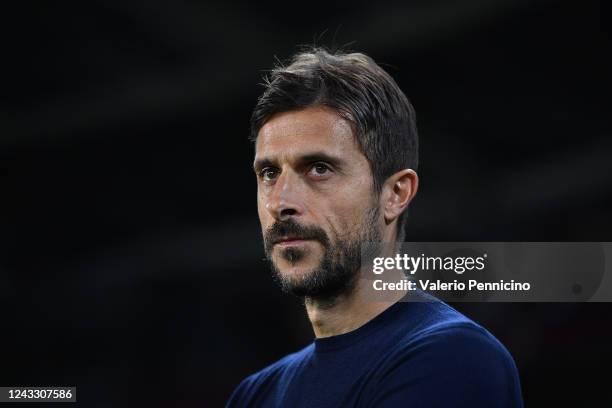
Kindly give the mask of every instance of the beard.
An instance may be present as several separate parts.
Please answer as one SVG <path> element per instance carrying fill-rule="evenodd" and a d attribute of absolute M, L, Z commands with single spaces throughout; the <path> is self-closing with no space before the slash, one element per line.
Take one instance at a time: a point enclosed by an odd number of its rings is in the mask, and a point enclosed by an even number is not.
<path fill-rule="evenodd" d="M 360 274 L 361 264 L 361 245 L 365 242 L 380 242 L 380 234 L 376 223 L 379 214 L 378 207 L 374 206 L 367 211 L 358 229 L 337 236 L 333 243 L 322 228 L 314 226 L 303 226 L 292 218 L 282 221 L 275 222 L 264 234 L 264 242 L 266 258 L 270 263 L 274 279 L 284 292 L 293 294 L 300 297 L 324 300 L 332 300 L 340 295 L 350 293 L 354 288 Z M 299 239 L 305 239 L 317 241 L 323 247 L 323 253 L 318 264 L 310 270 L 298 276 L 283 273 L 271 257 L 275 244 L 282 236 L 290 236 Z M 279 255 L 291 265 L 295 265 L 308 255 L 308 249 L 294 248 L 279 249 Z"/>

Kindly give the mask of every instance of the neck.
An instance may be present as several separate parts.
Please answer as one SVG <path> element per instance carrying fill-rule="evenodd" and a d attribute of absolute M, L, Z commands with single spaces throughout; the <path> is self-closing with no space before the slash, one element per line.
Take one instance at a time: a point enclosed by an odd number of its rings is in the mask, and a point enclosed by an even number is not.
<path fill-rule="evenodd" d="M 398 292 L 387 297 L 383 300 L 373 300 L 369 286 L 372 282 L 364 279 L 359 279 L 350 293 L 340 295 L 331 300 L 327 299 L 305 298 L 305 304 L 307 313 L 316 337 L 321 338 L 344 334 L 359 328 L 380 314 L 404 296 L 405 292 Z"/>

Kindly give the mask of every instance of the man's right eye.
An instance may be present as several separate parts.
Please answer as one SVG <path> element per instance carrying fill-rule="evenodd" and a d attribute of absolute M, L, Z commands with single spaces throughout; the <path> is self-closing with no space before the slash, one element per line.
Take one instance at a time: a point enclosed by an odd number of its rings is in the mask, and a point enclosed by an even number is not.
<path fill-rule="evenodd" d="M 263 169 L 262 169 L 260 173 L 260 177 L 265 181 L 271 181 L 275 179 L 278 175 L 278 170 L 274 168 L 268 167 Z"/>

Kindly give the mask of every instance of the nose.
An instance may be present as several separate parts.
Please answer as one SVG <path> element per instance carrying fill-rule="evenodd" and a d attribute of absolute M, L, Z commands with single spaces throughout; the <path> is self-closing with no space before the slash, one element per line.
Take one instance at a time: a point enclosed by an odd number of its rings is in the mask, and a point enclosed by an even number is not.
<path fill-rule="evenodd" d="M 289 218 L 302 215 L 304 211 L 299 183 L 299 178 L 290 171 L 283 171 L 279 176 L 271 190 L 266 198 L 265 208 L 275 220 L 285 220 Z"/>

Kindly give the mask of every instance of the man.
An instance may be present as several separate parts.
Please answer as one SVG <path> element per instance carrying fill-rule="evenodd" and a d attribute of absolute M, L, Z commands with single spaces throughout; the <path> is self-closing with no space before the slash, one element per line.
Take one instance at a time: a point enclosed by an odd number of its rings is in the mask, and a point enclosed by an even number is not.
<path fill-rule="evenodd" d="M 254 168 L 258 185 L 258 212 L 264 238 L 265 251 L 277 279 L 283 289 L 303 298 L 316 338 L 308 347 L 284 358 L 242 381 L 227 403 L 229 407 L 520 407 L 522 403 L 517 370 L 509 353 L 490 333 L 441 301 L 399 302 L 402 292 L 386 302 L 368 299 L 367 280 L 359 278 L 361 266 L 361 244 L 365 242 L 394 242 L 403 240 L 406 209 L 417 192 L 417 133 L 413 108 L 392 78 L 370 58 L 361 53 L 341 54 L 314 48 L 296 55 L 289 66 L 274 69 L 265 84 L 265 91 L 258 101 L 251 120 L 252 138 L 255 142 Z"/>

